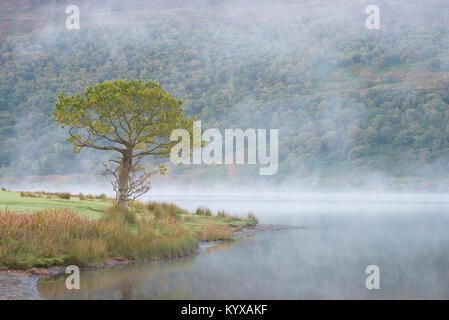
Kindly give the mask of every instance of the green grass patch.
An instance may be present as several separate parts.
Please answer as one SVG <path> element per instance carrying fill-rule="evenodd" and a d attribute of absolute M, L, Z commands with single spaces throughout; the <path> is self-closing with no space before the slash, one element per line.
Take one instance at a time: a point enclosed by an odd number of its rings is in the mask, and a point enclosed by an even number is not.
<path fill-rule="evenodd" d="M 28 192 L 14 192 L 0 191 L 0 209 L 5 209 L 7 208 L 15 212 L 22 212 L 52 208 L 61 209 L 70 209 L 82 216 L 93 218 L 100 218 L 102 212 L 108 208 L 113 204 L 113 201 L 108 199 L 104 200 L 95 198 L 93 195 L 91 199 L 80 200 L 79 196 L 71 196 L 70 199 L 62 199 L 57 196 L 48 194 L 46 195 L 38 192 L 34 193 Z"/>

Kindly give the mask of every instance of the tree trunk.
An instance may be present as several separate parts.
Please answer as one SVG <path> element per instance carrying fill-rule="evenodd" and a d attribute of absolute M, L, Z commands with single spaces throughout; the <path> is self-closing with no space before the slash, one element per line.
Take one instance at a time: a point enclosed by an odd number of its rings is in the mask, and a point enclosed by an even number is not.
<path fill-rule="evenodd" d="M 120 205 L 127 205 L 128 198 L 129 194 L 129 178 L 132 167 L 132 151 L 123 154 L 120 165 L 119 170 L 117 181 L 118 190 L 117 191 L 117 203 Z"/>

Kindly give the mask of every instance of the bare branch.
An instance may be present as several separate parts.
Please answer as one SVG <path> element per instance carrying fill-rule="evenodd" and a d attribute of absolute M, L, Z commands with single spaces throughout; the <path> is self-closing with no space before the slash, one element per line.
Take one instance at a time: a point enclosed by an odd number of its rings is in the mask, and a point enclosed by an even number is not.
<path fill-rule="evenodd" d="M 139 170 L 137 170 L 138 162 L 133 166 L 135 170 L 131 171 L 129 178 L 128 184 L 124 191 L 123 197 L 128 200 L 134 200 L 146 193 L 151 189 L 151 183 L 150 179 L 154 172 L 146 172 L 138 173 Z M 103 162 L 104 170 L 98 173 L 105 176 L 110 175 L 114 178 L 111 181 L 113 189 L 117 195 L 119 188 L 118 181 L 120 174 L 120 166 L 109 166 Z"/>
<path fill-rule="evenodd" d="M 88 132 L 89 136 L 83 141 L 73 134 L 72 131 L 76 127 L 71 127 L 69 130 L 69 134 L 71 138 L 75 140 L 79 147 L 87 147 L 94 148 L 100 150 L 113 150 L 119 152 L 124 152 L 127 150 L 112 146 L 104 146 L 96 145 L 92 143 L 88 142 L 90 140 L 91 134 L 92 133 Z"/>

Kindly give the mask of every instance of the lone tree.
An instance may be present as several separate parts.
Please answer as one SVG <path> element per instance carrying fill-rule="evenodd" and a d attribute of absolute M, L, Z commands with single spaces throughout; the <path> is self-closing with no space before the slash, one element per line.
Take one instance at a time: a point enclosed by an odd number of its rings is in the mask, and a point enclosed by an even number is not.
<path fill-rule="evenodd" d="M 127 204 L 127 200 L 133 200 L 150 189 L 149 180 L 152 172 L 146 172 L 140 161 L 145 156 L 152 156 L 158 159 L 168 157 L 171 149 L 178 141 L 170 141 L 170 134 L 175 129 L 182 128 L 192 132 L 192 120 L 184 117 L 181 100 L 177 100 L 163 90 L 160 84 L 154 82 L 130 81 L 111 81 L 95 85 L 86 89 L 84 95 L 78 94 L 74 96 L 65 97 L 62 93 L 58 96 L 58 101 L 52 114 L 56 121 L 62 124 L 62 128 L 68 128 L 69 137 L 68 141 L 72 144 L 75 153 L 79 153 L 84 148 L 92 148 L 105 151 L 114 151 L 118 153 L 114 159 L 110 159 L 114 164 L 110 166 L 105 164 L 106 169 L 102 174 L 112 174 L 114 178 L 112 182 L 118 204 Z M 162 174 L 166 171 L 161 165 L 159 169 Z"/>

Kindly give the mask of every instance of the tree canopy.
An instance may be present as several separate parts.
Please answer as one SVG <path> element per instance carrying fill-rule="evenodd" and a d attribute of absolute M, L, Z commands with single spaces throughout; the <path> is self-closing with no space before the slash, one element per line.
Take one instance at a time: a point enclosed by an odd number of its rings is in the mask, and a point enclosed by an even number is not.
<path fill-rule="evenodd" d="M 151 175 L 147 172 L 140 176 L 133 175 L 145 169 L 140 164 L 140 159 L 145 156 L 152 156 L 156 158 L 163 158 L 169 156 L 171 148 L 177 141 L 170 141 L 170 135 L 173 130 L 181 128 L 192 131 L 192 121 L 184 117 L 181 100 L 177 100 L 163 90 L 161 85 L 151 81 L 144 82 L 140 80 L 127 81 L 117 80 L 104 82 L 87 88 L 84 93 L 66 97 L 61 93 L 58 97 L 58 101 L 52 114 L 57 122 L 67 129 L 69 136 L 68 140 L 73 146 L 75 153 L 79 153 L 83 148 L 91 148 L 99 150 L 118 152 L 118 157 L 110 160 L 116 164 L 115 168 L 107 165 L 105 172 L 114 175 L 113 186 L 117 193 L 117 199 L 119 203 L 123 203 L 132 198 L 139 196 L 149 190 L 149 179 Z"/>

